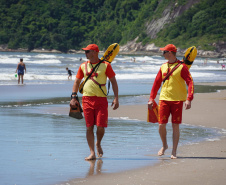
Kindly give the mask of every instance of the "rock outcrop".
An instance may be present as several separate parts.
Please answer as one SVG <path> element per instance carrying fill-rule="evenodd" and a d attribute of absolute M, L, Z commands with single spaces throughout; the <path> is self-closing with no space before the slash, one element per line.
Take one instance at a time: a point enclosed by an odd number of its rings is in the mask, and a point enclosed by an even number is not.
<path fill-rule="evenodd" d="M 169 4 L 169 6 L 165 8 L 165 9 L 162 14 L 163 15 L 159 19 L 155 19 L 151 21 L 146 23 L 146 32 L 149 37 L 153 39 L 156 38 L 157 34 L 164 26 L 166 24 L 173 22 L 175 18 L 181 15 L 182 15 L 182 13 L 190 8 L 195 4 L 199 2 L 199 0 L 190 0 L 184 5 L 180 6 L 179 7 L 177 3 L 175 4 Z M 142 43 L 137 41 L 139 37 L 138 37 L 132 41 L 129 41 L 126 45 L 122 46 L 121 45 L 120 51 L 121 53 L 130 54 L 147 54 L 151 55 L 155 54 L 159 54 L 163 53 L 159 51 L 159 47 L 156 47 L 154 43 L 149 44 L 145 45 L 142 45 Z M 201 50 L 197 47 L 198 51 L 197 55 L 201 57 L 226 57 L 226 43 L 222 41 L 222 42 L 217 43 L 213 43 L 212 46 L 216 48 L 214 51 L 207 51 Z M 182 57 L 186 50 L 187 49 L 182 49 L 178 48 L 178 55 Z"/>
<path fill-rule="evenodd" d="M 177 3 L 174 4 L 170 3 L 165 9 L 162 14 L 162 17 L 158 19 L 154 19 L 150 22 L 147 22 L 145 26 L 146 26 L 146 32 L 149 37 L 153 39 L 157 37 L 157 34 L 165 25 L 166 24 L 173 22 L 175 18 L 181 15 L 182 15 L 182 13 L 190 8 L 195 4 L 199 2 L 199 0 L 190 0 L 184 5 L 180 6 L 179 7 Z"/>

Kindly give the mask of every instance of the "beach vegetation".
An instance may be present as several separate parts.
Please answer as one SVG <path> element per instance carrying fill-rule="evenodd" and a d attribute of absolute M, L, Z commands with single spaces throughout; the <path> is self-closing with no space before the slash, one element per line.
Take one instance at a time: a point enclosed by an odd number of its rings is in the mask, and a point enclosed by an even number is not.
<path fill-rule="evenodd" d="M 212 50 L 216 49 L 210 44 L 222 41 L 226 41 L 226 5 L 225 0 L 202 0 L 198 1 L 180 15 L 171 21 L 164 24 L 155 37 L 151 37 L 148 31 L 147 24 L 162 17 L 164 11 L 169 9 L 172 13 L 176 7 L 187 4 L 188 0 L 110 0 L 39 0 L 35 1 L 27 0 L 0 0 L 0 44 L 7 44 L 10 49 L 26 48 L 30 51 L 36 48 L 54 49 L 66 52 L 70 49 L 80 49 L 90 43 L 95 43 L 99 45 L 100 49 L 105 49 L 112 43 L 118 42 L 122 45 L 137 38 L 137 42 L 142 42 L 143 45 L 153 43 L 157 46 L 161 46 L 169 43 L 173 43 L 181 48 L 188 48 L 191 44 L 198 46 L 204 50 Z"/>

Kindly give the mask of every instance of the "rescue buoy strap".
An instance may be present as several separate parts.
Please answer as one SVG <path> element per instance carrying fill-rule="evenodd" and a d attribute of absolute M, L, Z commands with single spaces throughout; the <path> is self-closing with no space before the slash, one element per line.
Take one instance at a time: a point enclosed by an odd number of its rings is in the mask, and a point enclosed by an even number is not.
<path fill-rule="evenodd" d="M 163 80 L 162 79 L 163 83 L 164 83 L 167 78 L 182 64 L 181 62 L 179 63 L 168 73 L 167 74 Z"/>
<path fill-rule="evenodd" d="M 111 55 L 113 51 L 117 48 L 118 44 L 116 44 L 113 48 L 108 54 L 109 55 L 103 56 L 103 59 L 101 60 L 100 61 L 93 69 L 89 75 L 85 80 L 85 82 L 84 82 L 82 87 L 79 91 L 80 93 L 83 92 L 83 88 L 88 79 L 89 79 L 97 67 L 99 67 L 99 66 L 104 60 L 108 62 L 106 59 L 107 58 Z M 110 86 L 109 85 L 108 92 L 109 93 Z M 102 88 L 101 90 L 103 91 Z M 106 95 L 105 92 L 104 94 Z M 109 83 L 110 85 L 110 82 Z"/>

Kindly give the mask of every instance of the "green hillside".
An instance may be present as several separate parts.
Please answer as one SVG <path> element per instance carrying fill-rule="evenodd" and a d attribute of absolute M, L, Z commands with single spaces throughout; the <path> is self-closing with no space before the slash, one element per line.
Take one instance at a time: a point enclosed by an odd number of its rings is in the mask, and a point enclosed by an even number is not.
<path fill-rule="evenodd" d="M 201 0 L 170 23 L 164 26 L 164 28 L 157 34 L 157 38 L 153 39 L 148 36 L 145 22 L 160 18 L 164 10 L 168 5 L 172 5 L 172 12 L 175 5 L 180 6 L 186 4 L 187 0 L 179 0 L 175 1 L 165 0 L 160 1 L 156 0 L 35 0 L 0 0 L 0 45 L 4 44 L 8 44 L 8 48 L 14 49 L 23 48 L 27 48 L 31 50 L 35 48 L 54 49 L 66 52 L 70 49 L 79 49 L 90 43 L 97 43 L 102 50 L 112 43 L 117 42 L 123 45 L 139 36 L 138 40 L 144 44 L 150 43 L 154 43 L 158 46 L 163 45 L 169 42 L 174 43 L 179 47 L 184 48 L 192 44 L 200 47 L 203 49 L 210 50 L 214 49 L 209 43 L 221 41 L 226 41 L 226 5 L 225 0 Z"/>

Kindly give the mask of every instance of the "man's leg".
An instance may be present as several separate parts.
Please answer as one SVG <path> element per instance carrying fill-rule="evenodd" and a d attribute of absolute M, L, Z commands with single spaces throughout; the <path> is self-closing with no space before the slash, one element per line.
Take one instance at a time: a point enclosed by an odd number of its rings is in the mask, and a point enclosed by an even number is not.
<path fill-rule="evenodd" d="M 159 150 L 158 155 L 160 156 L 164 155 L 166 149 L 168 149 L 167 139 L 167 135 L 166 124 L 168 121 L 168 120 L 170 113 L 170 107 L 168 103 L 168 101 L 160 100 L 159 103 L 159 132 L 162 142 L 163 145 L 161 149 Z"/>
<path fill-rule="evenodd" d="M 163 145 L 161 149 L 159 150 L 158 155 L 160 156 L 164 155 L 165 151 L 168 147 L 167 143 L 167 139 L 166 135 L 167 137 L 166 124 L 159 124 L 159 132 L 162 142 Z"/>
<path fill-rule="evenodd" d="M 179 126 L 182 121 L 182 115 L 183 105 L 183 101 L 176 101 L 178 102 L 174 102 L 171 108 L 172 112 L 172 121 L 173 137 L 173 148 L 172 150 L 171 159 L 175 159 L 177 158 L 176 154 L 177 150 L 177 148 L 179 141 L 180 133 Z"/>
<path fill-rule="evenodd" d="M 94 126 L 89 126 L 91 127 L 87 127 L 86 134 L 87 141 L 90 149 L 90 154 L 89 156 L 84 159 L 86 160 L 92 160 L 96 159 L 94 145 L 94 135 L 93 130 Z"/>
<path fill-rule="evenodd" d="M 96 131 L 97 139 L 96 145 L 97 151 L 97 155 L 100 157 L 104 156 L 103 155 L 103 151 L 101 145 L 101 141 L 103 137 L 105 132 L 105 128 L 103 127 L 97 126 L 97 133 Z"/>
<path fill-rule="evenodd" d="M 179 124 L 172 123 L 173 133 L 173 147 L 171 157 L 171 159 L 175 159 L 177 158 L 176 156 L 177 148 L 179 141 L 180 133 L 179 128 Z"/>
<path fill-rule="evenodd" d="M 103 151 L 101 145 L 102 138 L 104 137 L 105 131 L 105 127 L 107 127 L 108 119 L 108 105 L 107 98 L 103 97 L 97 97 L 96 106 L 96 117 L 97 133 L 96 131 L 97 139 L 96 145 L 97 153 L 98 157 L 102 157 L 103 155 Z"/>

